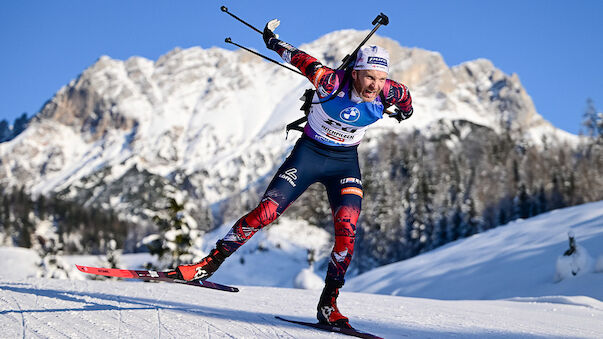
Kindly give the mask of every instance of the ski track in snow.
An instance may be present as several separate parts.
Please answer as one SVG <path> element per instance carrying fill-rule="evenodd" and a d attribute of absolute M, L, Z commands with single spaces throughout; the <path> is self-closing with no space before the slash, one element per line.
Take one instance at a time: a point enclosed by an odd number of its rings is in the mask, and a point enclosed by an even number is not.
<path fill-rule="evenodd" d="M 20 322 L 18 321 L 18 317 L 14 317 L 4 312 L 0 312 L 0 314 L 1 314 L 5 317 L 11 318 L 15 320 L 15 323 L 20 323 L 21 327 L 21 331 L 18 331 L 21 333 L 21 337 L 25 339 L 25 327 L 26 329 L 24 315 L 20 306 L 17 300 L 14 296 L 10 296 L 14 303 L 14 308 L 19 311 L 18 312 L 20 316 Z M 7 305 L 11 304 L 8 300 L 1 295 L 0 296 L 0 300 Z M 9 310 L 12 307 L 8 307 Z"/>
<path fill-rule="evenodd" d="M 346 338 L 339 334 L 318 331 L 275 319 L 274 315 L 306 321 L 314 321 L 316 300 L 320 291 L 278 288 L 240 286 L 242 292 L 230 293 L 164 283 L 150 283 L 123 281 L 77 281 L 30 279 L 18 283 L 0 279 L 0 325 L 4 329 L 0 338 L 181 338 L 189 337 L 214 338 Z M 340 308 L 358 329 L 388 338 L 568 338 L 603 338 L 603 310 L 598 307 L 600 302 L 589 298 L 572 297 L 511 300 L 460 300 L 452 301 L 364 294 L 342 291 L 339 301 Z"/>

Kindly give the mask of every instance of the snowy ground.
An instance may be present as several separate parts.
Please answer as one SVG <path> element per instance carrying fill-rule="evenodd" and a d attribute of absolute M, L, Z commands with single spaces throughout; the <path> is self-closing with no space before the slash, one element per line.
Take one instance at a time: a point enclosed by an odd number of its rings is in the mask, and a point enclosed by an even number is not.
<path fill-rule="evenodd" d="M 357 328 L 389 338 L 603 338 L 603 205 L 603 201 L 554 212 L 508 225 L 452 244 L 409 260 L 377 269 L 368 274 L 351 279 L 341 293 L 339 306 Z M 53 280 L 33 277 L 35 254 L 25 249 L 0 248 L 0 338 L 34 337 L 47 338 L 171 338 L 190 337 L 213 338 L 344 338 L 339 334 L 320 332 L 273 319 L 277 315 L 308 321 L 314 321 L 316 302 L 321 291 L 290 288 L 297 271 L 304 268 L 304 242 L 287 242 L 283 223 L 253 240 L 266 246 L 269 251 L 259 251 L 250 243 L 247 263 L 243 265 L 236 258 L 215 281 L 238 285 L 240 293 L 230 293 L 174 284 L 125 281 Z M 557 260 L 567 248 L 567 233 L 573 231 L 580 246 L 589 253 L 590 260 L 577 274 L 555 282 Z M 275 256 L 289 255 L 287 262 L 296 267 L 276 275 Z M 125 256 L 122 264 L 132 268 L 148 258 L 144 255 Z M 89 256 L 66 258 L 92 265 L 97 258 Z M 306 242 L 324 238 L 324 234 L 307 234 Z M 252 284 L 244 284 L 246 273 Z M 227 273 L 237 268 L 239 273 Z"/>
<path fill-rule="evenodd" d="M 339 338 L 339 334 L 324 333 L 273 319 L 276 314 L 309 321 L 315 320 L 313 312 L 319 291 L 262 287 L 242 287 L 239 293 L 219 292 L 181 285 L 104 281 L 67 281 L 31 279 L 19 282 L 0 281 L 0 324 L 3 338 L 36 337 L 65 338 L 180 338 L 190 337 L 213 338 Z M 353 293 L 344 293 L 340 298 L 341 307 L 352 319 L 355 326 L 387 338 L 544 338 L 559 337 L 600 338 L 603 333 L 603 307 L 599 301 L 587 298 L 565 298 L 528 301 L 449 301 Z"/>
<path fill-rule="evenodd" d="M 603 301 L 603 266 L 598 268 L 596 262 L 603 262 L 603 201 L 558 210 L 525 220 L 520 220 L 448 245 L 405 261 L 378 268 L 348 281 L 345 288 L 351 291 L 453 300 L 466 299 L 495 299 L 519 297 L 536 297 L 556 295 L 575 296 L 589 296 Z M 557 277 L 557 262 L 569 247 L 568 231 L 573 232 L 585 260 L 575 260 L 577 275 L 560 281 Z M 571 266 L 574 257 L 559 264 Z"/>

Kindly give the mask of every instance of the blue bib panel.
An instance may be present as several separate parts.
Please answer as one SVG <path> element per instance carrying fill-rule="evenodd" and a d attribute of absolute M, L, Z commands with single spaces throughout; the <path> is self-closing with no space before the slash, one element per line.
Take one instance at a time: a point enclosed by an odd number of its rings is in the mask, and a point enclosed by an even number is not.
<path fill-rule="evenodd" d="M 344 87 L 335 97 L 331 96 L 324 98 L 320 98 L 315 94 L 313 100 L 316 104 L 312 104 L 308 118 L 308 123 L 303 131 L 313 139 L 330 146 L 351 146 L 359 144 L 368 126 L 382 118 L 384 107 L 379 96 L 372 102 L 361 102 L 357 103 L 351 100 L 351 93 L 352 89 L 349 84 L 344 84 Z"/>

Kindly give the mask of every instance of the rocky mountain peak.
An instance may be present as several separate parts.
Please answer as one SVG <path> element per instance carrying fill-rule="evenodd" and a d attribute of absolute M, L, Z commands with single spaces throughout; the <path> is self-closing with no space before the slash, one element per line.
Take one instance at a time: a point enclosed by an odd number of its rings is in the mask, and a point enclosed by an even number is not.
<path fill-rule="evenodd" d="M 18 138 L 0 145 L 0 182 L 14 185 L 16 178 L 27 183 L 28 188 L 41 193 L 63 188 L 102 169 L 111 169 L 108 178 L 118 177 L 134 166 L 155 175 L 168 176 L 174 173 L 205 173 L 220 180 L 233 181 L 233 189 L 241 189 L 255 177 L 269 172 L 284 155 L 292 140 L 283 141 L 283 126 L 300 116 L 298 97 L 309 84 L 303 77 L 266 62 L 244 51 L 233 52 L 218 48 L 193 47 L 186 49 L 175 48 L 155 61 L 136 56 L 122 62 L 103 55 L 78 77 L 62 88 L 44 106 L 28 129 Z M 408 48 L 389 38 L 374 36 L 368 43 L 383 46 L 389 50 L 392 63 L 390 77 L 410 86 L 416 114 L 404 124 L 392 124 L 382 120 L 371 133 L 376 136 L 384 130 L 399 132 L 409 128 L 422 128 L 439 119 L 460 119 L 495 128 L 500 125 L 501 117 L 520 125 L 527 130 L 548 124 L 536 111 L 530 98 L 521 85 L 517 75 L 506 75 L 487 60 L 479 59 L 449 68 L 439 53 L 416 48 Z M 366 31 L 343 30 L 328 34 L 313 42 L 299 47 L 333 68 L 367 35 Z M 204 181 L 203 187 L 211 199 L 221 199 L 231 193 L 216 187 L 225 186 Z"/>

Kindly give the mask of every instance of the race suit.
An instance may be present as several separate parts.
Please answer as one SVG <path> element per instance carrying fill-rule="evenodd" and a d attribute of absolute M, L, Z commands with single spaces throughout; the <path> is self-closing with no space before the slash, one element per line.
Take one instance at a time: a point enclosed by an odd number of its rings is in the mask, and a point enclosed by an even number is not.
<path fill-rule="evenodd" d="M 361 176 L 358 160 L 357 148 L 368 126 L 382 118 L 385 106 L 395 105 L 401 112 L 412 113 L 412 100 L 407 87 L 394 81 L 387 79 L 383 89 L 384 104 L 379 95 L 373 102 L 364 102 L 353 90 L 351 81 L 344 81 L 344 72 L 334 70 L 321 64 L 317 59 L 294 47 L 277 39 L 272 39 L 269 48 L 274 50 L 287 62 L 299 69 L 316 88 L 316 93 L 309 111 L 308 120 L 303 134 L 286 160 L 276 173 L 257 207 L 237 221 L 227 235 L 221 240 L 222 246 L 228 253 L 234 252 L 248 240 L 259 230 L 273 221 L 313 183 L 319 182 L 325 185 L 334 221 L 335 241 L 328 267 L 327 278 L 343 285 L 346 271 L 353 255 L 356 227 L 360 212 L 363 195 Z"/>

